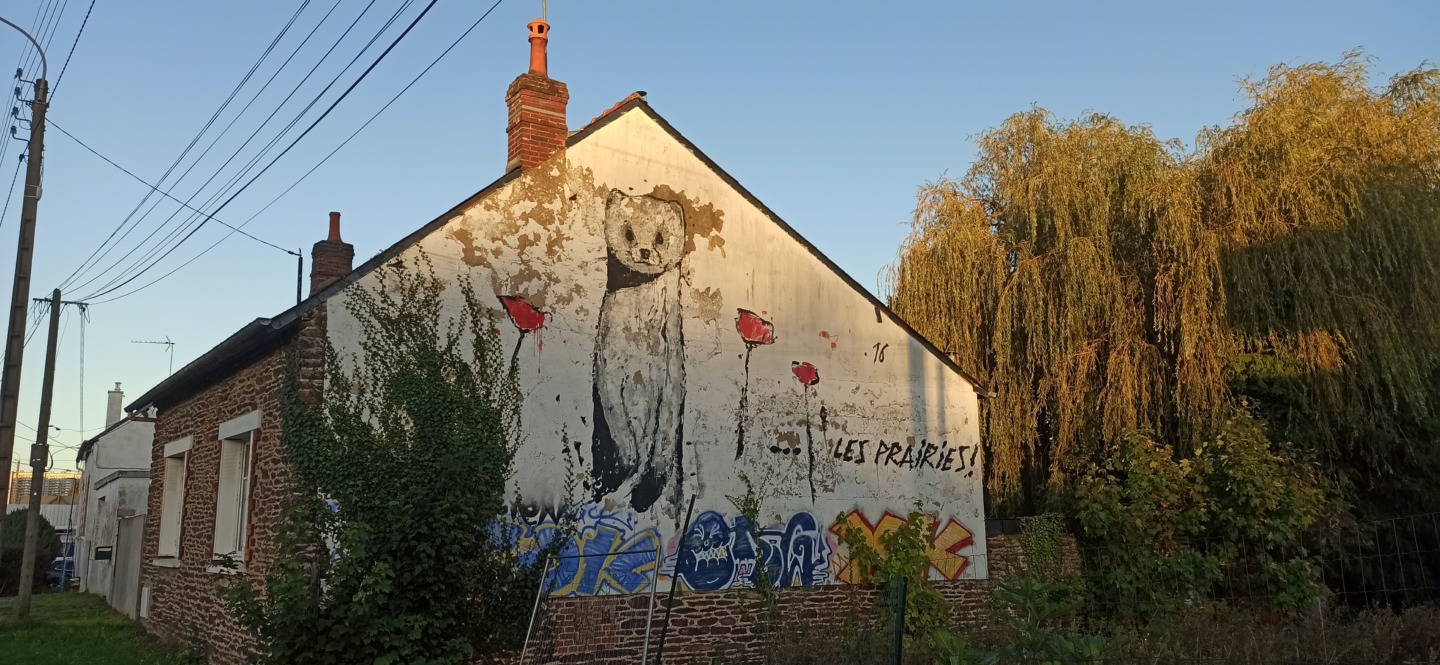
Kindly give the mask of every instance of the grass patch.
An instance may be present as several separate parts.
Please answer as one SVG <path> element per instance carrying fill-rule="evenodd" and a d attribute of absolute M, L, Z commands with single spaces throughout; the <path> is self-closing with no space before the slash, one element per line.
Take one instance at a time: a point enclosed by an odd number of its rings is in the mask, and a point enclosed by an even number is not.
<path fill-rule="evenodd" d="M 91 665 L 97 663 L 112 665 L 183 665 L 195 662 L 184 650 L 161 644 L 142 630 L 139 624 L 112 610 L 97 596 L 79 593 L 58 593 L 35 595 L 30 619 L 22 621 L 14 617 L 15 597 L 0 598 L 0 654 L 4 654 L 3 660 L 32 665 Z"/>

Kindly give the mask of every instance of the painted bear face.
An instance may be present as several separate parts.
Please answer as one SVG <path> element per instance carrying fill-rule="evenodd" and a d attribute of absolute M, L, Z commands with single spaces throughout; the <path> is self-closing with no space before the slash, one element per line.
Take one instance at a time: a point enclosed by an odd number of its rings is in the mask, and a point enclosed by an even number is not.
<path fill-rule="evenodd" d="M 605 237 L 611 253 L 628 269 L 645 274 L 660 274 L 678 265 L 683 254 L 684 227 L 683 212 L 679 204 L 646 195 L 632 197 L 615 189 L 606 202 Z"/>

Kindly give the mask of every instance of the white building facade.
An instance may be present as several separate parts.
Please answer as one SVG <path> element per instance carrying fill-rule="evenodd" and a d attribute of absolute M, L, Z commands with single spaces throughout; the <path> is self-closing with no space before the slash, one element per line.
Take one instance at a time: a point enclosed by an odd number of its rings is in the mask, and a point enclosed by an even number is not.
<path fill-rule="evenodd" d="M 121 416 L 122 393 L 119 383 L 108 395 L 107 426 L 101 433 L 83 443 L 76 459 L 83 464 L 81 506 L 77 522 L 76 567 L 81 590 L 105 597 L 118 609 L 134 616 L 140 571 L 139 565 L 143 536 L 143 522 L 147 509 L 152 444 L 154 439 L 154 420 L 137 415 Z"/>

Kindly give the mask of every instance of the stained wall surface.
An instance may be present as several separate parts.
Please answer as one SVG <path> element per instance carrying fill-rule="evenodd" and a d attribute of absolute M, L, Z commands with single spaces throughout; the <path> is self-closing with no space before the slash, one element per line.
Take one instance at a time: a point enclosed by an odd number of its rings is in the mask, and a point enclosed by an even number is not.
<path fill-rule="evenodd" d="M 974 386 L 640 106 L 610 119 L 546 164 L 527 172 L 461 212 L 398 258 L 412 266 L 425 253 L 458 309 L 460 280 L 469 280 L 481 294 L 493 294 L 498 331 L 521 379 L 523 437 L 509 494 L 522 496 L 520 536 L 528 546 L 551 538 L 556 506 L 582 504 L 578 536 L 552 576 L 558 594 L 634 593 L 680 581 L 689 589 L 724 589 L 752 584 L 761 565 L 778 584 L 795 586 L 854 581 L 837 543 L 837 518 L 875 537 L 919 512 L 928 516 L 934 578 L 985 578 L 977 393 Z M 377 287 L 372 273 L 328 302 L 330 340 L 342 354 L 358 353 L 359 328 L 345 306 L 348 291 Z M 759 543 L 731 499 L 744 494 L 747 480 L 763 500 Z M 682 549 L 679 536 L 692 497 L 695 513 Z M 566 468 L 575 469 L 583 483 L 567 494 Z"/>
<path fill-rule="evenodd" d="M 78 519 L 78 540 L 75 552 L 76 571 L 83 591 L 108 596 L 113 574 L 113 560 L 94 560 L 95 547 L 114 547 L 117 543 L 117 531 L 120 518 L 146 513 L 149 482 L 148 472 L 154 435 L 154 423 L 143 419 L 127 419 L 124 423 L 99 437 L 84 464 L 82 475 L 83 505 L 76 508 Z"/>

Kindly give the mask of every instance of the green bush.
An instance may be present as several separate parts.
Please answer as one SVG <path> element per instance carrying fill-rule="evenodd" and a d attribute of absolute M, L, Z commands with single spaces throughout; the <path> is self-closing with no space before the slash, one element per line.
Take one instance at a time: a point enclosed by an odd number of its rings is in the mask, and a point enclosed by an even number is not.
<path fill-rule="evenodd" d="M 929 552 L 935 518 L 920 511 L 918 505 L 896 529 L 878 535 L 877 546 L 872 546 L 866 534 L 839 515 L 835 521 L 840 541 L 846 548 L 852 568 L 857 571 L 861 582 L 880 586 L 889 591 L 881 599 L 882 610 L 893 616 L 899 610 L 893 606 L 899 601 L 899 585 L 904 583 L 904 628 L 906 653 L 929 651 L 932 633 L 943 627 L 949 617 L 950 606 L 929 577 L 931 562 Z"/>
<path fill-rule="evenodd" d="M 0 521 L 0 530 L 3 534 L 3 551 L 0 555 L 0 596 L 10 596 L 18 593 L 23 554 L 24 535 L 29 512 L 28 508 L 6 514 Z M 46 574 L 55 558 L 59 555 L 62 549 L 61 539 L 51 524 L 41 515 L 39 519 L 37 547 L 35 555 L 35 575 L 32 589 L 38 591 L 43 587 Z"/>
<path fill-rule="evenodd" d="M 1199 597 L 1253 598 L 1283 609 L 1307 608 L 1324 593 L 1315 550 L 1306 547 L 1322 540 L 1321 528 L 1333 509 L 1332 494 L 1317 468 L 1289 446 L 1271 442 L 1260 422 L 1242 409 L 1192 451 L 1178 451 L 1165 443 L 1135 432 L 1122 438 L 1086 470 L 1075 488 L 1074 503 L 1087 550 L 1087 569 L 1095 607 L 1104 613 L 1138 619 L 1174 609 Z"/>
<path fill-rule="evenodd" d="M 505 489 L 518 437 L 519 398 L 513 367 L 506 364 L 492 317 L 468 283 L 460 282 L 460 311 L 448 313 L 444 286 L 423 255 L 410 266 L 381 268 L 376 289 L 351 288 L 345 303 L 363 332 L 357 357 L 327 352 L 323 402 L 307 402 L 299 385 L 301 355 L 294 357 L 282 404 L 284 424 L 281 446 L 297 490 L 283 517 L 277 559 L 260 588 L 243 575 L 225 589 L 224 597 L 255 638 L 255 662 L 282 664 L 457 664 L 479 654 L 519 647 L 543 570 L 521 560 L 500 517 L 505 511 Z M 566 539 L 557 536 L 549 546 L 562 548 Z"/>

